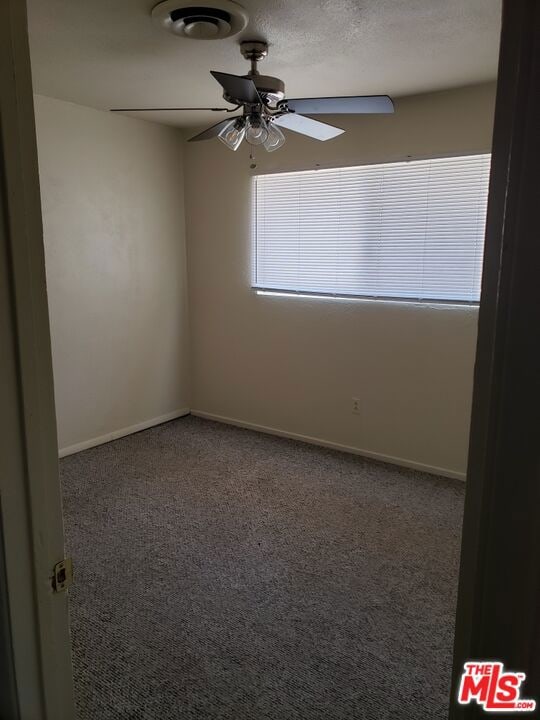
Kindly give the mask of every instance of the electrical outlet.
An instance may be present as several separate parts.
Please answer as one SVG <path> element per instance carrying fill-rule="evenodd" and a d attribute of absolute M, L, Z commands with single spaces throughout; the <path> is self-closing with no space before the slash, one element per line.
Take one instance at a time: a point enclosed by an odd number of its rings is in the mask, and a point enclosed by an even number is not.
<path fill-rule="evenodd" d="M 360 399 L 353 396 L 352 400 L 352 404 L 351 409 L 353 414 L 360 414 L 361 412 L 361 406 Z"/>

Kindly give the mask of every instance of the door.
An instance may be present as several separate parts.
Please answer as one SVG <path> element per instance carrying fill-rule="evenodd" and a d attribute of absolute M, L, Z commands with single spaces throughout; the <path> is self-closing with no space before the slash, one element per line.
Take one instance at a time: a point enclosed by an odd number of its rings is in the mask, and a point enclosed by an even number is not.
<path fill-rule="evenodd" d="M 66 593 L 54 593 L 51 580 L 54 566 L 64 555 L 53 386 L 32 92 L 25 3 L 20 0 L 2 0 L 0 7 L 0 447 L 0 550 L 4 550 L 0 563 L 0 659 L 3 671 L 0 680 L 0 710 L 2 718 L 29 720 L 71 720 L 74 716 L 67 602 Z"/>

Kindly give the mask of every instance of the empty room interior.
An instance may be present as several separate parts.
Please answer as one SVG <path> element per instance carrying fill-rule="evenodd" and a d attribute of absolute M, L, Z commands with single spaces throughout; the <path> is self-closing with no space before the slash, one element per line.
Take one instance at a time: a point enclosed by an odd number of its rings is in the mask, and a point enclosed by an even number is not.
<path fill-rule="evenodd" d="M 342 2 L 210 0 L 197 7 L 181 0 L 94 0 L 27 0 L 66 552 L 74 566 L 69 602 L 75 696 L 79 720 L 119 719 L 300 720 L 447 718 L 498 57 L 501 7 L 497 0 L 434 0 Z"/>

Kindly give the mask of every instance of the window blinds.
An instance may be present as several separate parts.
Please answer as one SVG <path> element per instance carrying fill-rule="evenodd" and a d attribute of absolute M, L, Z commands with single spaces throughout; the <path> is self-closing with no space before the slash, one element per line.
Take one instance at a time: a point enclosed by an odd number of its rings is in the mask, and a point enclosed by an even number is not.
<path fill-rule="evenodd" d="M 253 288 L 296 293 L 435 301 L 475 302 L 479 301 L 490 161 L 490 155 L 475 155 L 326 170 L 307 171 L 257 176 L 253 179 L 254 271 Z"/>

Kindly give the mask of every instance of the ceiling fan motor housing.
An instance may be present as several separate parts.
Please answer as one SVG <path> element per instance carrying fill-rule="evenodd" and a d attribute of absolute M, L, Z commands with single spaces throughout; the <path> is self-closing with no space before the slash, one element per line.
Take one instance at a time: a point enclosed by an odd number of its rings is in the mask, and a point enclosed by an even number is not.
<path fill-rule="evenodd" d="M 275 107 L 285 96 L 285 86 L 282 80 L 271 76 L 261 75 L 247 75 L 254 83 L 259 93 L 268 104 Z"/>
<path fill-rule="evenodd" d="M 152 11 L 154 22 L 166 30 L 180 37 L 203 40 L 221 39 L 233 36 L 242 31 L 247 26 L 248 16 L 244 9 L 239 5 L 231 0 L 211 0 L 206 4 L 198 5 L 191 0 L 165 0 L 154 7 Z"/>

